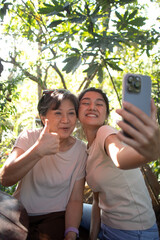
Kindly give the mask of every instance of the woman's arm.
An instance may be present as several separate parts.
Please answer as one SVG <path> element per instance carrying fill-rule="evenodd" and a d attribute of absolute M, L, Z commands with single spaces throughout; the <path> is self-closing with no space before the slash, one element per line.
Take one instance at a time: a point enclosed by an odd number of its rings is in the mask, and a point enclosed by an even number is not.
<path fill-rule="evenodd" d="M 121 169 L 131 169 L 139 167 L 145 163 L 151 161 L 140 154 L 134 149 L 127 145 L 124 145 L 118 138 L 116 134 L 115 135 L 111 135 L 107 137 L 105 141 L 105 145 L 106 153 L 109 155 L 113 162 L 116 166 L 117 167 Z"/>
<path fill-rule="evenodd" d="M 129 138 L 125 136 L 120 132 L 117 135 L 120 140 L 134 148 L 135 150 L 141 154 L 150 161 L 157 160 L 160 156 L 160 129 L 156 120 L 156 116 L 157 110 L 153 100 L 151 102 L 151 117 L 149 117 L 143 112 L 139 109 L 130 103 L 126 102 L 124 102 L 124 106 L 128 111 L 123 110 L 125 109 L 118 109 L 116 112 L 123 118 L 132 124 L 136 129 L 127 124 L 122 121 L 118 121 L 118 126 L 123 130 L 129 134 L 133 138 Z"/>
<path fill-rule="evenodd" d="M 84 177 L 83 179 L 77 180 L 74 185 L 69 201 L 67 205 L 65 217 L 65 228 L 66 230 L 70 228 L 71 227 L 78 229 L 81 221 L 82 215 L 83 205 L 83 201 L 84 183 L 85 182 Z M 75 240 L 76 238 L 76 233 L 71 231 L 70 231 L 66 234 L 65 239 L 66 240 Z"/>
<path fill-rule="evenodd" d="M 89 240 L 97 240 L 97 237 L 100 230 L 100 222 L 101 224 L 100 215 L 100 209 L 98 205 L 99 200 L 98 199 L 98 194 L 100 193 L 94 193 L 93 191 L 93 200 L 92 211 L 91 220 L 90 235 Z"/>
<path fill-rule="evenodd" d="M 16 147 L 14 149 L 7 160 L 6 161 L 0 172 L 0 181 L 2 185 L 6 186 L 10 186 L 16 183 L 24 177 L 34 166 L 43 156 L 47 155 L 54 154 L 58 151 L 59 147 L 59 138 L 57 134 L 55 133 L 49 133 L 49 128 L 48 123 L 47 123 L 44 128 L 35 144 L 32 146 L 25 152 L 21 149 Z"/>

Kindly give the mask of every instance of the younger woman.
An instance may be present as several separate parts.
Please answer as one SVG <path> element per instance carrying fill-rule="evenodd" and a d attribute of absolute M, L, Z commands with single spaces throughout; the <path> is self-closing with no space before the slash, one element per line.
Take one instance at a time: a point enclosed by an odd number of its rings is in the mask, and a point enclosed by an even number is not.
<path fill-rule="evenodd" d="M 39 129 L 29 130 L 24 130 L 17 139 L 12 152 L 1 171 L 1 181 L 4 186 L 11 186 L 19 181 L 18 188 L 14 195 L 20 200 L 28 212 L 29 218 L 29 229 L 28 240 L 76 240 L 78 233 L 78 229 L 81 219 L 82 214 L 84 181 L 86 157 L 86 147 L 82 142 L 71 135 L 74 129 L 77 120 L 78 102 L 77 98 L 67 90 L 55 90 L 53 91 L 45 91 L 38 105 L 38 109 L 41 120 L 44 127 Z"/>
<path fill-rule="evenodd" d="M 132 148 L 122 143 L 117 136 L 117 130 L 108 125 L 104 125 L 105 120 L 108 118 L 109 112 L 109 106 L 107 97 L 100 89 L 90 88 L 81 93 L 79 97 L 80 104 L 79 109 L 79 119 L 82 125 L 88 141 L 88 154 L 86 170 L 86 179 L 88 184 L 92 190 L 94 198 L 93 201 L 90 231 L 90 240 L 96 240 L 100 227 L 102 232 L 102 239 L 109 240 L 159 240 L 158 231 L 154 211 L 152 207 L 152 203 L 140 169 L 137 167 L 145 162 L 149 161 Z M 91 205 L 85 204 L 83 212 L 82 225 L 90 222 Z"/>

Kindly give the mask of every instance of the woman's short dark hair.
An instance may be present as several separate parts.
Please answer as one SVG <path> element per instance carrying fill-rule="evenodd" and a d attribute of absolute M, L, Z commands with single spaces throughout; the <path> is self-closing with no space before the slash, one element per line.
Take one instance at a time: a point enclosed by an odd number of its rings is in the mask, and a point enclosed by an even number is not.
<path fill-rule="evenodd" d="M 69 91 L 65 89 L 58 89 L 54 90 L 44 90 L 41 99 L 39 101 L 37 108 L 40 116 L 46 116 L 47 112 L 51 109 L 53 110 L 57 110 L 61 104 L 63 100 L 69 100 L 73 103 L 76 113 L 77 117 L 78 115 L 78 100 L 76 96 Z"/>
<path fill-rule="evenodd" d="M 98 92 L 102 96 L 104 100 L 106 105 L 106 111 L 108 116 L 110 111 L 109 108 L 109 103 L 107 95 L 100 89 L 92 87 L 91 87 L 89 88 L 88 88 L 84 90 L 80 93 L 79 98 L 78 96 L 79 101 L 80 103 L 80 101 L 87 92 Z"/>

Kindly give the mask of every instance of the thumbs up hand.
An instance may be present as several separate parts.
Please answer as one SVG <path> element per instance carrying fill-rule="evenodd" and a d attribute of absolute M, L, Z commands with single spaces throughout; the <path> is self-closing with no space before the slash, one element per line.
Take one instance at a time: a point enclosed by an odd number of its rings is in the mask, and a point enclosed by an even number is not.
<path fill-rule="evenodd" d="M 59 152 L 59 137 L 57 133 L 50 132 L 49 129 L 49 120 L 47 119 L 45 119 L 45 125 L 37 141 L 37 145 L 40 156 L 42 157 L 46 155 L 51 155 L 56 153 Z"/>

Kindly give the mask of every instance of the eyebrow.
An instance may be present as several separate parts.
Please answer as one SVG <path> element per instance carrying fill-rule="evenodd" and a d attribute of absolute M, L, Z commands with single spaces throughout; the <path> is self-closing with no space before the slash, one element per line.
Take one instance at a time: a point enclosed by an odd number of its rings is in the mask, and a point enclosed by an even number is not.
<path fill-rule="evenodd" d="M 97 98 L 96 101 L 100 101 L 105 102 L 103 98 Z M 81 101 L 86 100 L 91 100 L 91 98 L 84 97 L 86 98 L 82 98 Z"/>
<path fill-rule="evenodd" d="M 67 110 L 70 110 L 68 111 L 74 110 L 75 112 L 75 108 L 74 107 Z M 55 109 L 55 111 L 59 111 L 57 110 L 62 111 L 62 109 L 60 108 L 57 109 Z M 53 108 L 53 110 L 54 110 L 54 109 Z"/>

